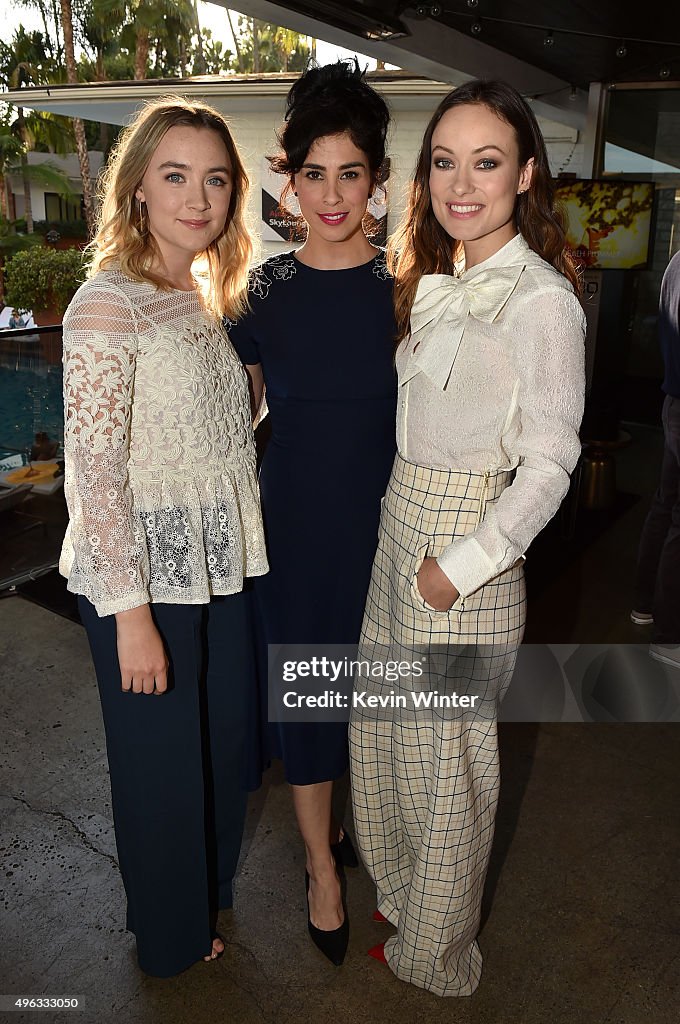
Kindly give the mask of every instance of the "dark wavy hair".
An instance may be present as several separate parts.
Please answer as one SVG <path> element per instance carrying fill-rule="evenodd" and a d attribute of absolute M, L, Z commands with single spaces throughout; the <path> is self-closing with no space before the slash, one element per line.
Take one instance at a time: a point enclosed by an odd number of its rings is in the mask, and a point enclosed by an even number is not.
<path fill-rule="evenodd" d="M 438 123 L 448 110 L 464 104 L 484 105 L 514 129 L 518 144 L 520 168 L 533 158 L 534 164 L 530 188 L 516 199 L 514 215 L 516 226 L 532 249 L 568 279 L 578 294 L 580 287 L 577 271 L 566 250 L 566 235 L 562 213 L 554 206 L 552 179 L 544 140 L 533 112 L 520 93 L 507 83 L 499 81 L 472 80 L 455 89 L 444 98 L 434 113 L 425 132 L 410 190 L 408 205 L 402 221 L 388 246 L 389 265 L 395 277 L 395 302 L 399 339 L 408 333 L 411 308 L 421 276 L 428 273 L 454 274 L 459 245 L 439 223 L 433 212 L 429 187 L 432 137 Z"/>
<path fill-rule="evenodd" d="M 387 134 L 391 115 L 386 103 L 368 83 L 356 57 L 323 66 L 311 65 L 294 84 L 288 94 L 284 123 L 277 136 L 282 153 L 269 158 L 271 167 L 275 172 L 292 176 L 300 171 L 314 142 L 325 136 L 349 133 L 354 145 L 366 155 L 373 182 L 382 184 L 386 177 L 384 166 Z"/>

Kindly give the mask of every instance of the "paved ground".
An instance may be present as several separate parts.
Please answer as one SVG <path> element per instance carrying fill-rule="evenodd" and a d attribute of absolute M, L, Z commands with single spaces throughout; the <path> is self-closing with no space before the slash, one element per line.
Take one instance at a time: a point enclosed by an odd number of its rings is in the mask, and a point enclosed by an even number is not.
<path fill-rule="evenodd" d="M 306 1024 L 446 1022 L 464 1024 L 677 1024 L 680 1001 L 680 782 L 680 725 L 507 725 L 501 728 L 503 784 L 481 941 L 486 966 L 478 992 L 468 1000 L 441 1000 L 401 983 L 364 953 L 388 932 L 372 921 L 373 889 L 363 869 L 347 872 L 352 937 L 344 968 L 333 969 L 312 946 L 306 931 L 302 856 L 287 790 L 276 770 L 250 804 L 234 910 L 219 920 L 228 950 L 218 963 L 197 965 L 175 980 L 161 981 L 144 977 L 135 966 L 131 938 L 124 930 L 124 898 L 116 864 L 102 728 L 93 674 L 83 628 L 19 597 L 0 600 L 0 878 L 3 888 L 0 954 L 0 992 L 82 996 L 86 1008 L 77 1016 L 53 1013 L 0 1015 L 6 1020 L 205 1024 Z M 646 637 L 627 621 L 635 547 L 659 465 L 659 431 L 635 429 L 633 443 L 617 456 L 620 490 L 644 497 L 627 505 L 598 539 L 578 545 L 591 526 L 580 513 L 575 544 L 564 552 L 558 536 L 532 551 L 534 598 L 528 611 L 531 642 L 633 643 Z"/>
<path fill-rule="evenodd" d="M 351 948 L 343 969 L 332 968 L 313 948 L 306 933 L 302 854 L 285 785 L 277 773 L 251 802 L 234 911 L 221 917 L 227 953 L 217 964 L 197 965 L 173 981 L 145 978 L 134 964 L 131 938 L 124 930 L 123 893 L 117 870 L 100 714 L 84 632 L 79 626 L 17 597 L 0 602 L 0 671 L 2 695 L 1 877 L 4 888 L 0 992 L 82 996 L 86 1008 L 75 1020 L 106 1022 L 272 1022 L 447 1022 L 451 1024 L 676 1024 L 680 1002 L 680 888 L 678 884 L 680 727 L 668 725 L 513 725 L 502 728 L 504 787 L 486 899 L 486 919 L 481 939 L 486 965 L 479 991 L 469 1000 L 441 1000 L 401 983 L 364 952 L 387 933 L 371 920 L 372 890 L 364 869 L 348 872 Z M 6 1020 L 69 1020 L 69 1014 L 16 1014 Z"/>

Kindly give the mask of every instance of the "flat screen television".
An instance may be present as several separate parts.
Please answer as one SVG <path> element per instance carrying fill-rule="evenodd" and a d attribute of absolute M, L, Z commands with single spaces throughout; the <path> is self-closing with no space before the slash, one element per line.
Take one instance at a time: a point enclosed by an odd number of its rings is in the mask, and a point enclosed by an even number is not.
<path fill-rule="evenodd" d="M 585 269 L 644 269 L 648 260 L 652 211 L 654 195 L 654 184 L 650 182 L 634 182 L 622 180 L 601 180 L 557 179 L 554 197 L 565 213 L 567 225 L 567 243 L 574 258 Z"/>

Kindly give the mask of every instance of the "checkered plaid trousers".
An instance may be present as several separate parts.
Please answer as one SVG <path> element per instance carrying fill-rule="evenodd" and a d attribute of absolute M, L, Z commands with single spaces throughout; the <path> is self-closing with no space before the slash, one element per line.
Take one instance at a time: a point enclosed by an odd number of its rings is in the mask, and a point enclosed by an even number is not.
<path fill-rule="evenodd" d="M 482 958 L 477 942 L 483 888 L 492 842 L 499 787 L 496 707 L 510 681 L 525 622 L 525 592 L 522 560 L 445 613 L 429 608 L 417 589 L 416 573 L 425 556 L 438 556 L 453 539 L 474 531 L 487 508 L 513 480 L 509 471 L 486 474 L 431 469 L 406 462 L 397 456 L 382 510 L 379 538 L 362 630 L 360 659 L 403 658 L 426 651 L 433 656 L 453 650 L 473 651 L 475 684 L 490 714 L 374 712 L 354 707 L 350 724 L 350 751 L 354 818 L 361 854 L 377 888 L 378 908 L 398 930 L 384 945 L 387 962 L 397 977 L 444 997 L 472 995 L 480 981 Z M 441 676 L 420 681 L 420 689 L 441 682 Z M 366 684 L 356 680 L 355 691 Z"/>

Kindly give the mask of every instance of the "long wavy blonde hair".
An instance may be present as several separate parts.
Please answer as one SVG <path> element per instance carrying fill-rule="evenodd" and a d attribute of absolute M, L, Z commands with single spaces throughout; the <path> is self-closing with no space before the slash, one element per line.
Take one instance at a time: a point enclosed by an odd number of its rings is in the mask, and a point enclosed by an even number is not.
<path fill-rule="evenodd" d="M 217 315 L 236 319 L 246 311 L 248 272 L 252 257 L 252 241 L 245 224 L 245 208 L 249 182 L 225 118 L 213 107 L 175 96 L 168 96 L 151 101 L 141 108 L 132 121 L 122 132 L 100 180 L 100 204 L 96 234 L 88 249 L 90 255 L 89 276 L 115 265 L 132 280 L 152 283 L 161 290 L 169 290 L 172 285 L 151 268 L 161 255 L 149 228 L 148 217 L 134 195 L 163 136 L 171 127 L 184 126 L 210 129 L 218 134 L 225 144 L 231 166 L 232 190 L 229 209 L 223 231 L 194 262 L 191 271 L 200 284 L 206 306 Z"/>

